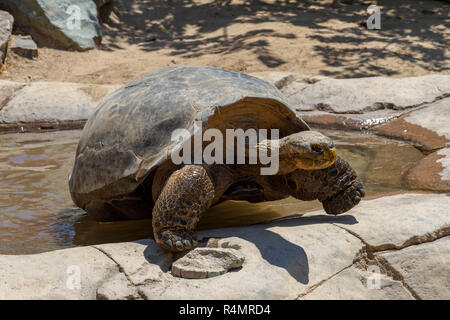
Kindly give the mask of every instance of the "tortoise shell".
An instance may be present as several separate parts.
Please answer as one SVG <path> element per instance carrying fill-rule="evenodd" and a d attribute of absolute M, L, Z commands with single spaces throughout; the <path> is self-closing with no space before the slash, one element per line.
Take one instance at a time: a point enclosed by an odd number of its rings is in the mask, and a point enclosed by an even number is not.
<path fill-rule="evenodd" d="M 105 214 L 105 205 L 110 206 L 123 201 L 122 206 L 127 207 L 126 202 L 135 200 L 142 196 L 137 190 L 146 181 L 145 186 L 151 186 L 152 171 L 170 158 L 170 152 L 181 147 L 182 142 L 171 140 L 172 134 L 176 129 L 187 129 L 193 137 L 195 132 L 194 121 L 202 121 L 203 125 L 202 129 L 215 128 L 222 130 L 229 128 L 279 129 L 280 137 L 304 130 L 309 130 L 308 125 L 297 115 L 279 90 L 265 81 L 248 75 L 212 67 L 202 67 L 177 65 L 161 69 L 123 86 L 112 92 L 103 99 L 88 120 L 82 132 L 69 182 L 70 192 L 75 204 L 88 211 L 94 212 L 94 217 L 102 219 Z M 151 201 L 147 199 L 145 211 L 150 212 Z M 127 213 L 128 217 L 135 218 L 139 213 Z"/>

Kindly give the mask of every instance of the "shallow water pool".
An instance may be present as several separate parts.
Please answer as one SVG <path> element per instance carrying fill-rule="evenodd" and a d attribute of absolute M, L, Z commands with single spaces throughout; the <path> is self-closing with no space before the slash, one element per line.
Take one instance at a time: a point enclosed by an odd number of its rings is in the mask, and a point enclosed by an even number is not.
<path fill-rule="evenodd" d="M 112 242 L 130 241 L 152 236 L 151 220 L 110 222 L 104 223 L 94 221 L 72 203 L 68 188 L 68 174 L 73 163 L 75 152 L 81 132 L 76 130 L 33 134 L 14 134 L 0 135 L 0 254 L 16 254 L 35 253 L 76 246 Z M 422 153 L 409 144 L 357 132 L 322 131 L 335 141 L 339 154 L 349 162 L 361 177 L 365 185 L 367 197 L 374 197 L 386 193 L 406 191 L 402 181 L 408 170 L 424 157 Z M 200 229 L 244 225 L 265 222 L 288 215 L 303 213 L 315 209 L 322 209 L 318 201 L 304 202 L 290 198 L 278 201 L 252 204 L 242 201 L 227 201 L 209 210 L 201 220 Z"/>

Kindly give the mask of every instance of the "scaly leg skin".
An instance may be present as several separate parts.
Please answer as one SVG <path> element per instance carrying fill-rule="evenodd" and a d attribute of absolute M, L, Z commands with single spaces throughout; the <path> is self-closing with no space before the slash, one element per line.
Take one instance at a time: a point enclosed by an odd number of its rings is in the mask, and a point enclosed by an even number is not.
<path fill-rule="evenodd" d="M 196 246 L 196 242 L 194 232 L 201 215 L 211 206 L 215 194 L 213 182 L 204 167 L 197 165 L 187 165 L 171 174 L 167 181 L 158 198 L 153 209 L 152 218 L 152 222 L 155 240 L 160 247 L 170 251 L 177 252 L 191 249 Z"/>
<path fill-rule="evenodd" d="M 331 166 L 325 169 L 319 170 L 296 170 L 284 177 L 285 183 L 290 190 L 291 195 L 301 200 L 313 200 L 317 199 L 322 202 L 324 210 L 329 214 L 337 215 L 345 212 L 356 206 L 365 195 L 365 192 L 362 184 L 355 172 L 346 161 L 338 157 L 335 163 Z"/>

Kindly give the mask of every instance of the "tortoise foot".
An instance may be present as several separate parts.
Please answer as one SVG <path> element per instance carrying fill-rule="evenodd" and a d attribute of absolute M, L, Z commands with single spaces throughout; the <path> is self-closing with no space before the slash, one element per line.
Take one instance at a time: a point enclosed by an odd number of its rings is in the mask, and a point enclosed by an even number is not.
<path fill-rule="evenodd" d="M 179 252 L 188 250 L 192 249 L 197 246 L 197 242 L 193 233 L 189 231 L 182 229 L 161 229 L 155 236 L 156 241 L 159 246 L 166 250 L 174 252 Z"/>
<path fill-rule="evenodd" d="M 328 214 L 337 215 L 345 212 L 349 210 L 355 206 L 360 202 L 361 198 L 365 196 L 365 192 L 363 186 L 360 181 L 356 180 L 356 181 L 346 188 L 332 197 L 328 198 L 322 202 L 324 209 Z"/>

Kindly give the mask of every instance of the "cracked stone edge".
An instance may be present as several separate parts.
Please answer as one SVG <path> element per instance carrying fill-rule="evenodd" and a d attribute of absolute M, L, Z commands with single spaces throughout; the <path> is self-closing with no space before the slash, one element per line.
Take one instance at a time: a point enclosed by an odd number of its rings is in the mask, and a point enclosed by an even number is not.
<path fill-rule="evenodd" d="M 135 291 L 135 298 L 137 299 L 148 300 L 148 297 L 139 289 L 139 285 L 134 283 L 124 269 L 120 264 L 120 263 L 113 258 L 109 253 L 102 249 L 94 245 L 91 247 L 97 250 L 103 254 L 113 262 L 115 263 L 118 268 L 119 273 L 121 273 L 126 277 L 127 281 L 131 287 L 133 287 Z M 96 290 L 96 296 L 97 300 L 101 299 L 105 299 L 104 298 L 99 296 L 98 292 L 99 286 Z M 107 279 L 103 282 L 107 281 Z"/>
<path fill-rule="evenodd" d="M 375 246 L 368 244 L 361 236 L 354 232 L 334 223 L 332 225 L 344 230 L 361 241 L 364 244 L 362 249 L 356 254 L 352 263 L 329 277 L 313 285 L 307 290 L 297 295 L 297 300 L 302 298 L 308 295 L 328 281 L 337 276 L 344 271 L 352 267 L 363 269 L 363 265 L 375 265 L 379 267 L 383 274 L 400 283 L 403 288 L 416 300 L 422 300 L 422 298 L 407 282 L 400 271 L 396 270 L 381 254 L 391 251 L 401 251 L 401 250 L 415 245 L 419 245 L 433 242 L 450 235 L 450 226 L 445 226 L 431 233 L 427 233 L 423 235 L 419 236 L 416 235 L 408 239 L 402 244 L 400 246 L 392 244 L 386 244 Z"/>

